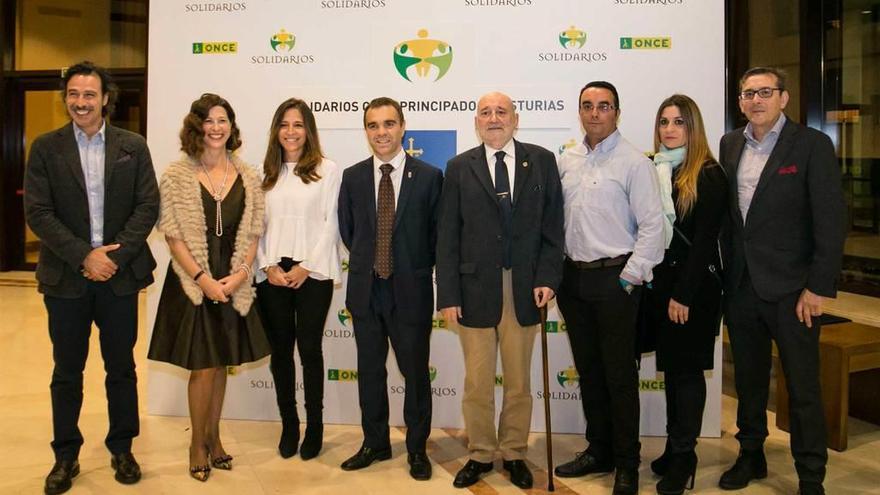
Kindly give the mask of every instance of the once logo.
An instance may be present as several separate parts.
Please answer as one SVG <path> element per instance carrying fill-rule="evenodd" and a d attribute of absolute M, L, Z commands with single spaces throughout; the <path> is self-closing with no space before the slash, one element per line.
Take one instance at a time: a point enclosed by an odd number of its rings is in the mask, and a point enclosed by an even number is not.
<path fill-rule="evenodd" d="M 659 380 L 641 379 L 639 382 L 639 387 L 640 391 L 647 392 L 657 392 L 665 390 L 665 381 Z"/>
<path fill-rule="evenodd" d="M 576 28 L 576 27 L 572 25 L 566 30 L 559 33 L 558 39 L 562 47 L 568 49 L 581 49 L 585 44 L 587 36 L 585 32 Z"/>
<path fill-rule="evenodd" d="M 425 29 L 420 29 L 417 33 L 417 38 L 401 42 L 394 48 L 393 59 L 396 70 L 406 80 L 412 82 L 411 75 L 424 79 L 434 72 L 431 68 L 436 68 L 435 82 L 443 77 L 451 67 L 453 56 L 452 48 L 447 42 L 428 38 L 429 32 Z"/>
<path fill-rule="evenodd" d="M 270 40 L 270 45 L 275 52 L 284 53 L 293 50 L 297 38 L 291 33 L 286 32 L 283 28 L 272 36 Z"/>
<path fill-rule="evenodd" d="M 237 53 L 238 49 L 238 44 L 234 41 L 219 41 L 215 42 L 192 42 L 192 54 L 228 54 Z"/>
<path fill-rule="evenodd" d="M 344 369 L 328 369 L 328 373 L 327 373 L 329 381 L 358 381 L 358 374 L 356 370 Z"/>
<path fill-rule="evenodd" d="M 433 366 L 429 366 L 429 378 L 432 383 L 436 378 L 438 373 L 437 368 Z"/>
<path fill-rule="evenodd" d="M 620 37 L 620 49 L 624 50 L 637 49 L 671 49 L 671 37 Z"/>
<path fill-rule="evenodd" d="M 496 374 L 495 379 L 495 385 L 496 387 L 501 386 L 503 386 L 503 375 L 501 374 Z"/>
<path fill-rule="evenodd" d="M 545 329 L 547 333 L 560 333 L 566 331 L 566 327 L 565 323 L 561 323 L 557 321 L 553 320 L 547 320 Z"/>
<path fill-rule="evenodd" d="M 569 367 L 557 373 L 557 380 L 561 386 L 567 388 L 571 388 L 575 387 L 579 385 L 579 376 L 576 370 L 573 366 L 569 366 Z"/>
<path fill-rule="evenodd" d="M 349 269 L 349 267 L 350 263 L 348 259 L 343 259 L 341 263 L 343 272 L 347 272 Z M 313 110 L 315 110 L 314 107 L 314 103 L 313 106 Z"/>

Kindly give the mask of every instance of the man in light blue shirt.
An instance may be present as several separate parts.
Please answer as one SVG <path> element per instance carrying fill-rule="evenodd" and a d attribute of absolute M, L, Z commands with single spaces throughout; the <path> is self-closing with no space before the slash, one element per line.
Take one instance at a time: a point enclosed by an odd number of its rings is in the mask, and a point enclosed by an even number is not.
<path fill-rule="evenodd" d="M 54 364 L 51 387 L 55 463 L 45 481 L 44 492 L 51 495 L 68 491 L 80 470 L 78 456 L 84 439 L 78 427 L 83 391 L 83 370 L 87 360 L 92 323 L 98 326 L 106 376 L 109 428 L 105 441 L 117 482 L 135 484 L 141 477 L 140 467 L 131 452 L 132 440 L 139 432 L 138 403 L 133 349 L 137 336 L 138 291 L 151 283 L 155 262 L 145 241 L 158 217 L 159 197 L 155 174 L 147 145 L 141 136 L 108 124 L 105 119 L 113 105 L 115 89 L 107 72 L 88 61 L 69 67 L 62 79 L 65 103 L 72 122 L 38 137 L 31 146 L 24 184 L 24 204 L 27 223 L 40 239 L 40 253 L 36 276 L 47 309 Z"/>
<path fill-rule="evenodd" d="M 617 127 L 621 106 L 616 88 L 606 81 L 594 81 L 584 87 L 579 96 L 579 115 L 586 134 L 583 142 L 566 151 L 558 162 L 564 197 L 565 233 L 565 259 L 562 282 L 557 299 L 566 324 L 576 368 L 580 377 L 583 410 L 587 421 L 586 438 L 590 446 L 573 460 L 557 467 L 554 472 L 563 478 L 615 471 L 614 494 L 634 494 L 638 492 L 639 440 L 639 417 L 638 376 L 635 355 L 636 321 L 642 285 L 652 281 L 652 268 L 662 260 L 664 253 L 663 214 L 656 171 L 650 160 L 622 137 Z"/>

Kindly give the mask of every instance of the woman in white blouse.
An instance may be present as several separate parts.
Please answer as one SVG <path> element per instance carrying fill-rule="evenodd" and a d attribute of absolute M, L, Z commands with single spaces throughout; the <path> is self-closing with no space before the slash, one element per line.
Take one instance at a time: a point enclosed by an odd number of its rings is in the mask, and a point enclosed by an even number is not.
<path fill-rule="evenodd" d="M 269 143 L 264 161 L 265 232 L 259 243 L 257 255 L 257 302 L 272 349 L 270 368 L 273 376 L 282 425 L 279 449 L 281 457 L 288 458 L 297 453 L 300 435 L 295 393 L 294 346 L 298 347 L 302 367 L 307 426 L 300 452 L 302 459 L 314 458 L 322 450 L 323 366 L 322 343 L 324 325 L 332 297 L 334 283 L 340 281 L 341 265 L 337 219 L 337 202 L 342 172 L 335 163 L 323 157 L 313 114 L 306 103 L 292 97 L 279 106 L 272 120 Z"/>

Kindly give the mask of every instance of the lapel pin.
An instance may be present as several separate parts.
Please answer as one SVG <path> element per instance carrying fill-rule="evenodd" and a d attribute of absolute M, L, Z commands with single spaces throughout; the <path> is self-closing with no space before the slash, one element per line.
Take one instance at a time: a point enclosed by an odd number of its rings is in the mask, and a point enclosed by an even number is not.
<path fill-rule="evenodd" d="M 408 171 L 407 177 L 410 178 L 412 178 L 412 171 Z"/>
<path fill-rule="evenodd" d="M 526 162 L 524 161 L 522 166 L 524 167 L 528 167 L 528 162 Z"/>

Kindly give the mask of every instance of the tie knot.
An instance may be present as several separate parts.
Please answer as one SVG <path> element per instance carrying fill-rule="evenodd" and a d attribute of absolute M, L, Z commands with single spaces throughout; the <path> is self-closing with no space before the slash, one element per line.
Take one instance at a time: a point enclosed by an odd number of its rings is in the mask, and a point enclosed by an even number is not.
<path fill-rule="evenodd" d="M 389 175 L 393 169 L 392 165 L 388 163 L 384 163 L 386 164 L 383 164 L 379 167 L 382 174 L 385 175 Z"/>
<path fill-rule="evenodd" d="M 496 160 L 503 161 L 504 158 L 506 154 L 504 151 L 497 151 L 495 154 Z"/>

